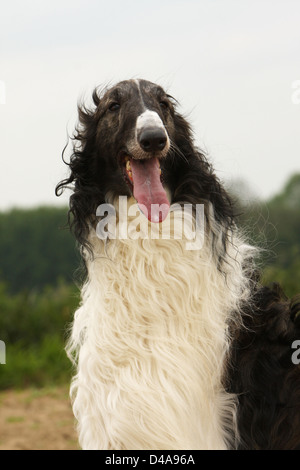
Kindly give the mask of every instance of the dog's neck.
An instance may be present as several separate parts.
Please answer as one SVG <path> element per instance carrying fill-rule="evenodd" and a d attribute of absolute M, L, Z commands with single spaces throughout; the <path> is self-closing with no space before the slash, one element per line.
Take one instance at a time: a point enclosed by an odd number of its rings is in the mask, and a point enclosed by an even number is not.
<path fill-rule="evenodd" d="M 102 443 L 103 448 L 135 449 L 140 448 L 190 449 L 195 448 L 225 448 L 228 438 L 224 424 L 234 413 L 235 399 L 226 393 L 222 384 L 223 369 L 229 344 L 228 325 L 230 321 L 239 321 L 239 302 L 248 295 L 248 287 L 242 266 L 247 256 L 247 250 L 234 234 L 228 243 L 226 273 L 220 271 L 211 254 L 212 233 L 206 232 L 201 250 L 186 250 L 186 239 L 134 239 L 126 238 L 110 240 L 106 243 L 98 238 L 95 230 L 90 232 L 90 240 L 93 250 L 93 257 L 87 256 L 88 279 L 83 291 L 83 303 L 74 324 L 71 350 L 81 345 L 81 356 L 89 357 L 90 373 L 95 377 L 101 376 L 101 380 L 90 385 L 91 410 L 97 406 L 105 424 L 107 441 Z M 123 425 L 132 421 L 136 421 L 129 436 Z M 83 446 L 92 445 L 91 440 L 82 435 Z M 100 425 L 95 421 L 95 429 Z"/>

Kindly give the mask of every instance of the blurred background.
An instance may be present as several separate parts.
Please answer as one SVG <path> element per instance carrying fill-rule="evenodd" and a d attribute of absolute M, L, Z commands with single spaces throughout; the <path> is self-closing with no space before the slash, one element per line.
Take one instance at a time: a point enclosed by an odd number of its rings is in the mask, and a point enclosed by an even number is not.
<path fill-rule="evenodd" d="M 75 241 L 66 229 L 68 192 L 58 199 L 54 196 L 55 185 L 68 174 L 60 154 L 74 130 L 78 100 L 89 102 L 93 88 L 132 78 L 144 78 L 160 84 L 180 102 L 179 110 L 192 124 L 197 145 L 208 153 L 218 176 L 236 199 L 240 214 L 239 223 L 252 241 L 264 249 L 261 261 L 264 282 L 280 281 L 289 296 L 300 291 L 300 30 L 299 26 L 300 4 L 297 0 L 171 0 L 105 0 L 55 0 L 42 2 L 35 0 L 2 0 L 0 4 L 0 159 L 0 340 L 6 343 L 6 364 L 0 364 L 0 449 L 60 449 L 77 449 L 73 419 L 68 399 L 68 386 L 72 370 L 64 351 L 68 327 L 79 301 L 80 261 Z M 70 142 L 64 157 L 70 155 Z"/>

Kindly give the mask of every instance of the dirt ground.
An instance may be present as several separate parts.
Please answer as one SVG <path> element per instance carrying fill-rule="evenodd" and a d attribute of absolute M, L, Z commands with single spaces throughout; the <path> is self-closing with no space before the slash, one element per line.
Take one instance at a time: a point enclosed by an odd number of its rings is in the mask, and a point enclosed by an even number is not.
<path fill-rule="evenodd" d="M 74 427 L 74 420 L 68 396 L 68 387 L 59 387 L 61 388 L 35 389 L 31 389 L 23 391 L 4 391 L 0 392 L 0 450 L 74 450 L 79 449 L 77 442 L 76 433 Z"/>

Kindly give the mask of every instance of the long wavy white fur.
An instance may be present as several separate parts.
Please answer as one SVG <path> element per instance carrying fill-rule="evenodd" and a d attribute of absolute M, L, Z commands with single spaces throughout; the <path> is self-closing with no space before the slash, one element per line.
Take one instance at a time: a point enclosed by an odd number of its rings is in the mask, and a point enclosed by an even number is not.
<path fill-rule="evenodd" d="M 76 360 L 77 372 L 71 387 L 74 413 L 78 421 L 79 441 L 83 449 L 154 449 L 161 450 L 200 449 L 226 449 L 235 429 L 235 397 L 226 393 L 222 384 L 224 364 L 230 341 L 228 326 L 230 321 L 240 322 L 239 309 L 241 301 L 246 300 L 249 294 L 249 275 L 247 271 L 254 249 L 243 242 L 236 233 L 230 233 L 225 254 L 222 242 L 222 229 L 214 221 L 212 208 L 210 210 L 210 223 L 206 229 L 203 248 L 196 251 L 185 250 L 185 240 L 112 240 L 105 246 L 92 230 L 89 238 L 93 248 L 93 259 L 87 255 L 88 279 L 82 290 L 82 303 L 75 316 L 67 352 Z M 218 250 L 225 258 L 222 273 L 217 267 Z M 212 249 L 212 232 L 218 240 Z"/>

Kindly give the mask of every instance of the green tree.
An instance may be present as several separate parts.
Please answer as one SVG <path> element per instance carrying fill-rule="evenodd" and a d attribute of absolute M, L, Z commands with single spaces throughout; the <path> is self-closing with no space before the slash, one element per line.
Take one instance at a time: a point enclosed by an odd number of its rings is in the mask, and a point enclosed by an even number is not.
<path fill-rule="evenodd" d="M 253 201 L 250 205 L 240 205 L 241 213 L 239 220 L 241 226 L 249 236 L 251 241 L 262 248 L 261 260 L 261 264 L 263 271 L 263 278 L 265 283 L 276 281 L 281 283 L 286 292 L 290 296 L 300 292 L 300 174 L 295 174 L 287 182 L 282 191 L 268 201 L 264 202 Z"/>
<path fill-rule="evenodd" d="M 26 210 L 16 209 L 0 214 L 0 279 L 6 283 L 10 291 L 15 292 L 25 289 L 39 289 L 48 284 L 54 285 L 59 279 L 63 279 L 70 283 L 74 282 L 74 273 L 80 262 L 79 254 L 72 236 L 66 226 L 67 209 L 48 207 L 41 207 L 34 209 Z"/>

